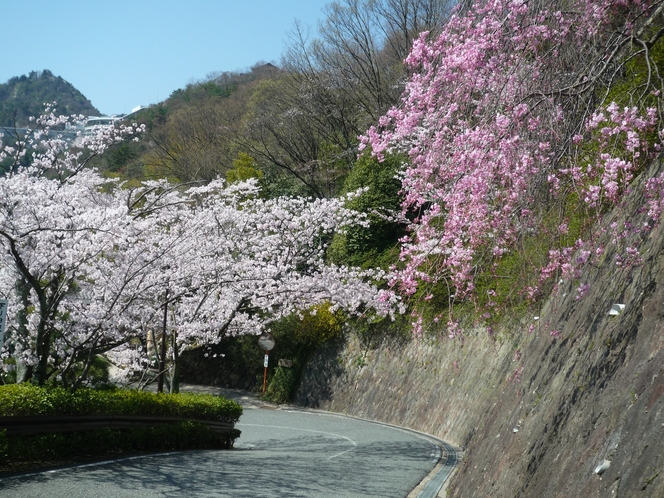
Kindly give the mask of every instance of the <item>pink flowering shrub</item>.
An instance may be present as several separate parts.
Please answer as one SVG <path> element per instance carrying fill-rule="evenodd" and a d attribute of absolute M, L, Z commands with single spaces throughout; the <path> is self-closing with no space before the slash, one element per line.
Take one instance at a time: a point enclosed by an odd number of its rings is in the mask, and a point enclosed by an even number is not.
<path fill-rule="evenodd" d="M 596 103 L 595 94 L 611 85 L 624 59 L 649 56 L 645 50 L 630 54 L 632 41 L 645 37 L 643 26 L 663 8 L 644 0 L 613 0 L 533 3 L 522 0 L 492 0 L 475 2 L 467 10 L 456 12 L 436 40 L 422 32 L 406 61 L 411 73 L 400 104 L 386 113 L 362 138 L 361 149 L 368 146 L 379 159 L 386 153 L 406 153 L 411 161 L 402 171 L 403 213 L 413 219 L 409 236 L 402 239 L 400 262 L 394 269 L 391 287 L 413 297 L 424 286 L 423 295 L 431 296 L 431 288 L 444 281 L 452 300 L 475 298 L 480 274 L 497 274 L 500 262 L 526 239 L 543 235 L 550 240 L 548 261 L 541 262 L 541 276 L 521 293 L 535 299 L 541 292 L 543 283 L 553 278 L 578 278 L 580 267 L 600 257 L 604 250 L 589 229 L 612 206 L 617 206 L 647 159 L 660 150 L 649 139 L 659 122 L 656 108 Z M 650 213 L 658 218 L 663 208 L 664 177 L 649 182 Z M 588 285 L 581 283 L 576 294 L 580 297 L 588 292 Z M 566 209 L 555 211 L 551 206 L 568 204 Z M 420 317 L 415 322 L 418 332 L 423 327 Z M 570 229 L 570 212 L 577 220 Z M 624 257 L 635 262 L 634 253 Z"/>

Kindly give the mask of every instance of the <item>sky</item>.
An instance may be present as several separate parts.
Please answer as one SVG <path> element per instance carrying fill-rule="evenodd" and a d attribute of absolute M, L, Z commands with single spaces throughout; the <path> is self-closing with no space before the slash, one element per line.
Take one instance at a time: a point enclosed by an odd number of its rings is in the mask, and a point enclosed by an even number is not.
<path fill-rule="evenodd" d="M 323 7 L 332 0 L 0 0 L 3 25 L 1 33 L 3 49 L 0 58 L 0 83 L 6 83 L 10 78 L 46 69 L 66 80 L 86 96 L 103 115 L 124 114 L 139 105 L 146 106 L 163 101 L 174 91 L 216 72 L 248 70 L 258 62 L 279 63 L 288 36 L 296 20 L 311 28 L 313 34 L 324 17 Z"/>

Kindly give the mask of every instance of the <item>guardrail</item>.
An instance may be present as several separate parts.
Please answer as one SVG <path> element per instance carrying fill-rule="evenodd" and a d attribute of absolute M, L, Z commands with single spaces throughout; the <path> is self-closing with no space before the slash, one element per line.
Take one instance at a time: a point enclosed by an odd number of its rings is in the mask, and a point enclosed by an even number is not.
<path fill-rule="evenodd" d="M 234 441 L 239 435 L 232 422 L 166 417 L 131 416 L 117 415 L 88 415 L 83 416 L 0 416 L 0 430 L 5 430 L 7 435 L 18 435 L 44 433 L 54 433 L 87 431 L 101 429 L 122 429 L 161 424 L 177 423 L 184 421 L 196 422 L 207 426 L 214 432 L 225 436 L 225 446 L 228 448 L 232 447 Z"/>

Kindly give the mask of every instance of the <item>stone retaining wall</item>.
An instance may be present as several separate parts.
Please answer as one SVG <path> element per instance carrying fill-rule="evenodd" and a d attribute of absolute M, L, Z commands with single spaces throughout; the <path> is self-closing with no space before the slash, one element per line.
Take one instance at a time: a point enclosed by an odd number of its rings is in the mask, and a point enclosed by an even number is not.
<path fill-rule="evenodd" d="M 578 282 L 569 283 L 547 302 L 537 322 L 529 315 L 521 323 L 502 332 L 495 343 L 481 330 L 467 331 L 464 342 L 435 337 L 401 344 L 386 342 L 367 351 L 356 338 L 329 346 L 308 364 L 296 396 L 297 403 L 410 427 L 442 438 L 465 449 L 464 460 L 447 492 L 454 497 L 664 497 L 664 232 L 661 226 L 652 232 L 641 245 L 642 264 L 628 271 L 615 266 L 615 253 L 608 252 L 599 268 L 589 268 Z M 575 289 L 581 282 L 590 284 L 590 292 L 582 299 L 575 299 Z M 614 303 L 625 303 L 625 309 L 617 317 L 608 313 Z M 605 459 L 611 466 L 600 476 L 594 471 Z M 636 194 L 632 198 L 635 214 L 645 201 Z M 642 221 L 636 213 L 632 219 L 635 224 Z M 527 332 L 532 323 L 538 324 L 534 331 Z"/>

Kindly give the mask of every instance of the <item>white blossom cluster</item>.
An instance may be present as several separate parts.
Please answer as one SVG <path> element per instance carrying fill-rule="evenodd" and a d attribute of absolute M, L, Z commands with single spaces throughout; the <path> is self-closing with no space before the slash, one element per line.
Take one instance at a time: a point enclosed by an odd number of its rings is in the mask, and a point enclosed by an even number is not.
<path fill-rule="evenodd" d="M 262 199 L 255 181 L 227 186 L 221 181 L 189 189 L 163 181 L 150 181 L 134 188 L 105 178 L 86 166 L 87 159 L 104 151 L 108 145 L 140 131 L 140 127 L 100 129 L 98 134 L 81 140 L 74 148 L 51 130 L 68 122 L 51 114 L 38 119 L 36 131 L 12 149 L 4 148 L 0 160 L 12 165 L 0 179 L 0 297 L 9 298 L 8 328 L 2 356 L 34 367 L 40 381 L 51 375 L 59 375 L 101 353 L 131 371 L 143 369 L 148 363 L 149 345 L 161 331 L 164 311 L 177 348 L 214 343 L 226 335 L 258 333 L 271 321 L 323 302 L 355 314 L 389 314 L 395 302 L 382 298 L 372 281 L 384 277 L 380 272 L 325 265 L 324 250 L 333 233 L 352 224 L 368 225 L 365 217 L 344 207 L 348 198 L 327 200 L 294 198 Z M 29 166 L 16 167 L 28 146 L 36 150 Z"/>

